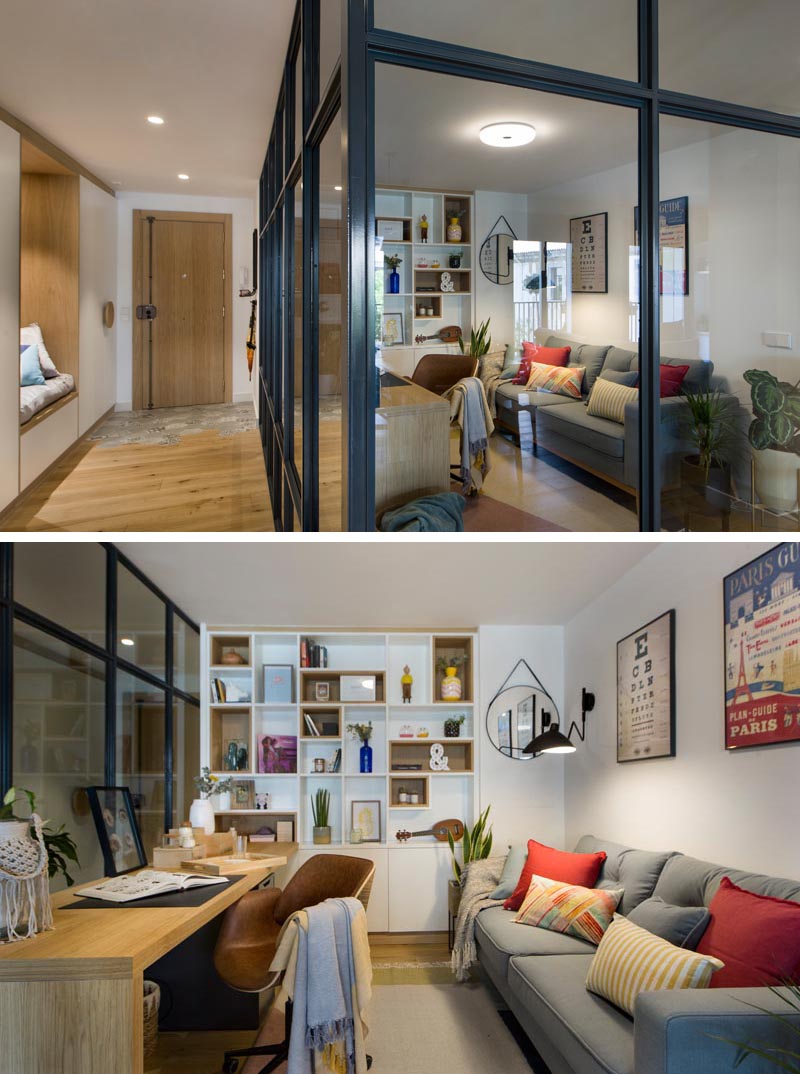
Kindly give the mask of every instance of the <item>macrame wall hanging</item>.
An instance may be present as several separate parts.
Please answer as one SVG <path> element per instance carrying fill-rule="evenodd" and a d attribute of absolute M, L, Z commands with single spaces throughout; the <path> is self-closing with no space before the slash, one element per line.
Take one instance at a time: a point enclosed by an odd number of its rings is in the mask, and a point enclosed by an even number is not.
<path fill-rule="evenodd" d="M 29 819 L 35 833 L 35 838 L 27 834 L 0 841 L 0 936 L 10 941 L 24 939 L 53 927 L 49 891 L 48 856 L 42 831 L 43 821 L 35 812 Z"/>

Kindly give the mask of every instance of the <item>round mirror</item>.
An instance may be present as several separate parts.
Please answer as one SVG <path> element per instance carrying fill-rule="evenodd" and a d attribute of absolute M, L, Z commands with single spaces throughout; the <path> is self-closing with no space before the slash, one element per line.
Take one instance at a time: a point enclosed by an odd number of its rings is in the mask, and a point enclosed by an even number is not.
<path fill-rule="evenodd" d="M 531 760 L 534 755 L 522 751 L 542 729 L 543 713 L 548 713 L 551 722 L 560 720 L 554 700 L 547 692 L 532 685 L 519 685 L 505 688 L 492 700 L 487 711 L 486 722 L 488 736 L 495 748 L 505 756 L 520 760 Z"/>
<path fill-rule="evenodd" d="M 512 267 L 514 238 L 511 234 L 500 232 L 492 234 L 486 238 L 481 246 L 479 254 L 479 262 L 482 272 L 490 282 L 499 285 L 509 285 L 512 281 Z"/>

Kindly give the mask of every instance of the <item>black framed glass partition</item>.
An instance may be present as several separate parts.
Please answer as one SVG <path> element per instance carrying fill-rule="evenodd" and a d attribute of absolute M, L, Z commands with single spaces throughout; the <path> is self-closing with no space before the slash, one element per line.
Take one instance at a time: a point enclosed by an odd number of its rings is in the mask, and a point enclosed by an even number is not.
<path fill-rule="evenodd" d="M 796 507 L 796 489 L 789 508 L 752 484 L 768 460 L 746 435 L 751 415 L 749 368 L 782 379 L 795 357 L 795 331 L 781 283 L 795 278 L 793 159 L 800 134 L 800 95 L 790 52 L 800 26 L 800 9 L 788 0 L 772 0 L 759 10 L 715 0 L 698 7 L 683 0 L 610 0 L 601 17 L 580 0 L 500 0 L 492 6 L 460 1 L 300 0 L 262 182 L 262 255 L 267 258 L 262 308 L 263 439 L 278 528 L 375 530 L 393 470 L 415 470 L 419 445 L 436 435 L 431 410 L 404 439 L 393 434 L 376 362 L 399 378 L 414 378 L 422 357 L 456 349 L 441 333 L 456 325 L 464 338 L 489 318 L 493 345 L 478 368 L 496 428 L 489 442 L 493 471 L 485 476 L 483 511 L 493 500 L 523 513 L 520 529 L 622 530 L 779 528 Z M 720 394 L 738 404 L 723 489 L 690 470 L 698 428 L 690 393 L 701 392 L 707 412 Z M 491 143 L 491 128 L 511 121 L 535 129 L 530 144 Z M 501 274 L 491 265 L 492 237 L 503 235 L 510 270 Z M 527 342 L 533 366 L 551 366 L 568 346 L 567 375 L 523 367 Z M 341 196 L 339 278 L 333 276 L 335 194 Z M 338 330 L 341 350 L 338 391 L 330 370 Z M 758 245 L 760 272 L 745 260 L 744 248 Z M 284 426 L 289 407 L 293 416 L 289 450 Z"/>

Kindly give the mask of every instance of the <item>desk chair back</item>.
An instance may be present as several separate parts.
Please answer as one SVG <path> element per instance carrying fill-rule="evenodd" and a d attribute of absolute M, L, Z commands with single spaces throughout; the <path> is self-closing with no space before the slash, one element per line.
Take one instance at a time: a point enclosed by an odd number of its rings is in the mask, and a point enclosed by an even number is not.
<path fill-rule="evenodd" d="M 478 369 L 479 360 L 470 355 L 439 353 L 429 353 L 421 357 L 411 378 L 411 382 L 420 386 L 440 396 L 463 378 L 475 376 Z"/>

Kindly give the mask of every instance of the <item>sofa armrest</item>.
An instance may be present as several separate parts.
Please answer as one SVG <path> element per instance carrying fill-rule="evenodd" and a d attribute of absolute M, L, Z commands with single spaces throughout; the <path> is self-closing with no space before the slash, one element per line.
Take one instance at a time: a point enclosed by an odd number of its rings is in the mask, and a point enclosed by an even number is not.
<path fill-rule="evenodd" d="M 635 1071 L 649 1074 L 684 1074 L 688 1071 L 700 1071 L 704 1074 L 731 1074 L 738 1051 L 736 1041 L 800 1051 L 800 1013 L 793 1014 L 789 1005 L 768 988 L 712 989 L 700 990 L 669 990 L 641 993 L 636 1002 L 634 1024 Z M 744 1068 L 750 1074 L 765 1074 L 776 1067 L 757 1057 L 750 1057 Z M 763 1010 L 786 1018 L 789 1025 L 780 1023 Z"/>
<path fill-rule="evenodd" d="M 680 455 L 685 450 L 681 441 L 682 427 L 687 404 L 682 396 L 662 398 L 660 408 L 661 460 L 661 476 L 664 483 L 669 484 L 673 477 L 674 464 L 670 465 L 671 456 Z M 624 470 L 626 483 L 632 487 L 638 487 L 639 434 L 640 424 L 639 400 L 626 404 L 624 415 Z"/>

